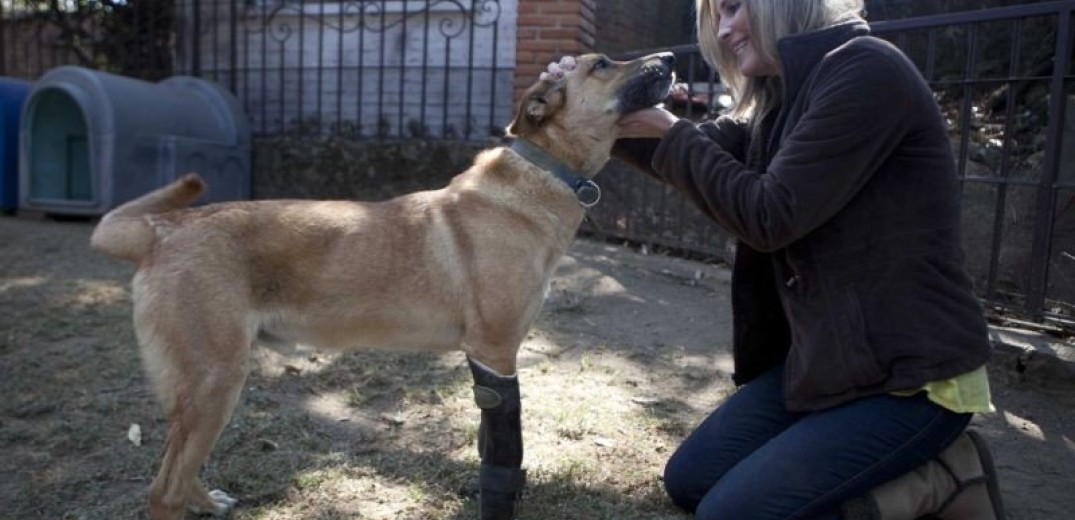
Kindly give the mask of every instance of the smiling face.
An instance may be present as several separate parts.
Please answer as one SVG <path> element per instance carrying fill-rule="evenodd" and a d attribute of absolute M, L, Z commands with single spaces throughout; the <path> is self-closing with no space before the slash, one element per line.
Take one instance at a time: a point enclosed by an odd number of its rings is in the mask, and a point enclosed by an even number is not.
<path fill-rule="evenodd" d="M 717 12 L 719 17 L 718 38 L 721 44 L 736 57 L 740 73 L 746 77 L 756 77 L 771 76 L 779 74 L 779 67 L 774 63 L 766 59 L 760 51 L 758 43 L 753 39 L 749 14 L 743 0 L 718 0 L 718 8 Z"/>

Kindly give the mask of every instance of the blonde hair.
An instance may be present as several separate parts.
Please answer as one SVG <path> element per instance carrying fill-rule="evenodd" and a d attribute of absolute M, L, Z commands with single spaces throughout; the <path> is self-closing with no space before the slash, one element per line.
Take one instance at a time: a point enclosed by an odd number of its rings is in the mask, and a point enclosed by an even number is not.
<path fill-rule="evenodd" d="M 735 0 L 740 2 L 748 17 L 753 44 L 763 59 L 781 67 L 777 45 L 778 41 L 787 36 L 816 30 L 854 20 L 859 20 L 864 8 L 864 0 Z M 757 131 L 757 123 L 782 101 L 783 83 L 781 76 L 744 77 L 739 70 L 736 56 L 720 42 L 718 34 L 720 21 L 719 8 L 721 0 L 696 0 L 698 43 L 703 59 L 716 70 L 722 83 L 729 89 L 734 101 L 730 115 L 740 119 L 749 119 L 753 128 Z"/>

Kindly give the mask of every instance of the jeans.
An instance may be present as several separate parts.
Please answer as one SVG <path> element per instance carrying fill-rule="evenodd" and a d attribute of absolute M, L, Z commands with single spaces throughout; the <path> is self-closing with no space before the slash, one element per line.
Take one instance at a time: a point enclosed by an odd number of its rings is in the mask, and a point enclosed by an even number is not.
<path fill-rule="evenodd" d="M 671 457 L 665 469 L 664 484 L 674 504 L 695 514 L 696 519 L 743 520 L 809 519 L 838 520 L 841 504 L 917 467 L 935 457 L 965 429 L 973 414 L 957 414 L 929 401 L 923 391 L 907 398 L 886 394 L 861 398 L 833 408 L 811 413 L 795 413 L 785 410 L 783 395 L 783 367 L 778 367 L 741 387 L 695 429 Z"/>

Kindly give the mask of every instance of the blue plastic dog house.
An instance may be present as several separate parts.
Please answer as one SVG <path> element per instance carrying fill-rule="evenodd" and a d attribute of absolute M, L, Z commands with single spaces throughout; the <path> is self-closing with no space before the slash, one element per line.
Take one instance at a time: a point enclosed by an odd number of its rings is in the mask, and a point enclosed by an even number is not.
<path fill-rule="evenodd" d="M 18 194 L 18 144 L 19 122 L 23 103 L 31 88 L 31 83 L 24 80 L 7 77 L 0 77 L 0 211 L 7 212 L 13 211 L 17 208 Z"/>
<path fill-rule="evenodd" d="M 154 83 L 75 66 L 65 66 L 51 70 L 34 85 L 24 105 L 20 127 L 19 208 L 60 215 L 100 215 L 115 207 L 190 172 L 198 172 L 210 185 L 204 203 L 250 198 L 251 135 L 249 125 L 237 100 L 222 87 L 201 79 L 179 75 Z"/>

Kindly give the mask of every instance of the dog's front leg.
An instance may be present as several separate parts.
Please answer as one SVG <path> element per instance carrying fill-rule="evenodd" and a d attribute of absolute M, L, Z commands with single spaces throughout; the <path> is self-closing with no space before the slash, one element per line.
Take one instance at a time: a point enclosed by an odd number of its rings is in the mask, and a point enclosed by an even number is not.
<path fill-rule="evenodd" d="M 481 421 L 478 433 L 478 448 L 481 461 L 479 478 L 480 498 L 480 520 L 513 520 L 516 516 L 518 499 L 525 484 L 525 471 L 521 469 L 523 454 L 523 444 L 521 428 L 521 402 L 517 375 L 503 376 L 469 357 L 468 361 L 474 380 L 475 401 L 481 410 Z"/>

